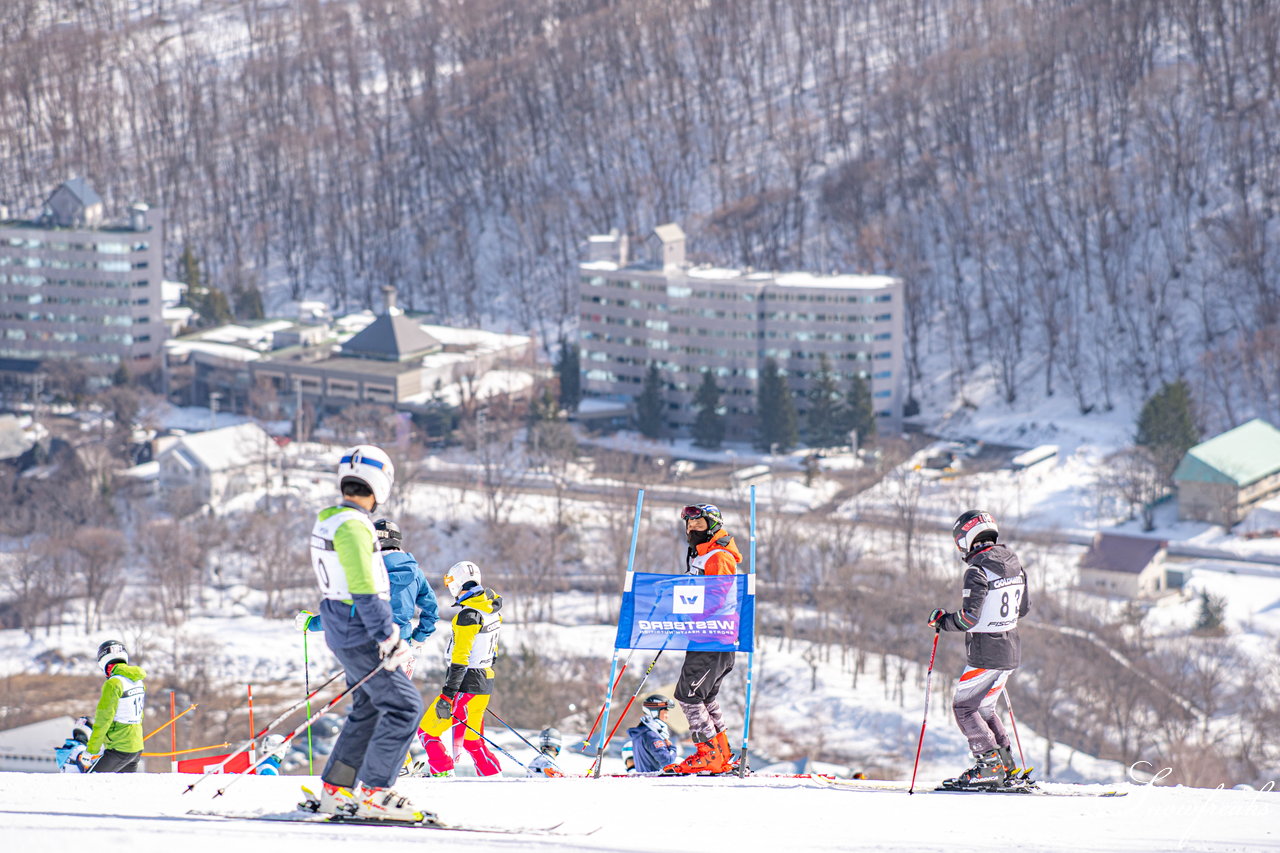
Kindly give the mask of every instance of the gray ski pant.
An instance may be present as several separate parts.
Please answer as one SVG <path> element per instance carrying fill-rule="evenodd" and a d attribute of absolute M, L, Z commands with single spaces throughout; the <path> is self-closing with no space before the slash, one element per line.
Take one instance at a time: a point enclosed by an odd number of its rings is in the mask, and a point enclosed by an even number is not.
<path fill-rule="evenodd" d="M 997 747 L 1008 747 L 1009 738 L 997 711 L 997 703 L 1008 679 L 1014 671 L 968 667 L 957 682 L 953 702 L 953 712 L 963 735 L 967 738 L 970 750 L 975 754 L 986 753 Z"/>

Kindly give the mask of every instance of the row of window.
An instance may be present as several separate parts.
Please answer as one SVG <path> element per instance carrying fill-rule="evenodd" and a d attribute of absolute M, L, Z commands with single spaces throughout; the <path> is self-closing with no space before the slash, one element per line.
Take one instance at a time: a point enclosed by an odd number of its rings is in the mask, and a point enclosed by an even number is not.
<path fill-rule="evenodd" d="M 893 314 L 884 313 L 875 315 L 814 313 L 777 311 L 751 312 L 742 312 L 713 308 L 669 308 L 663 305 L 635 300 L 610 299 L 597 296 L 584 295 L 581 301 L 585 304 L 602 308 L 615 307 L 659 313 L 666 317 L 684 317 L 746 323 L 833 323 L 867 325 L 891 321 Z M 617 325 L 641 325 L 659 331 L 681 332 L 677 327 L 672 327 L 667 319 L 624 317 L 598 313 L 589 310 L 582 313 L 582 318 L 593 322 Z M 687 326 L 682 332 L 689 333 Z"/>
<path fill-rule="evenodd" d="M 146 287 L 150 285 L 151 281 L 144 279 L 129 281 L 117 279 L 107 280 L 96 280 L 72 278 L 53 278 L 46 276 L 33 274 L 29 275 L 17 274 L 4 275 L 0 273 L 0 285 L 9 284 L 31 287 L 111 288 Z"/>
<path fill-rule="evenodd" d="M 620 375 L 608 370 L 598 369 L 592 369 L 585 372 L 587 380 L 593 382 L 618 384 L 623 383 L 642 384 L 644 380 L 641 376 Z M 696 386 L 689 383 L 679 382 L 669 382 L 664 384 L 668 391 L 677 392 L 691 392 L 696 390 Z M 886 400 L 893 397 L 893 391 L 887 389 L 873 392 L 873 397 L 877 399 Z M 728 396 L 747 396 L 751 394 L 749 390 L 737 388 L 732 388 L 725 391 Z M 752 409 L 741 409 L 737 407 L 729 407 L 733 412 L 752 413 Z M 890 412 L 886 409 L 876 413 L 881 416 L 890 416 Z M 670 407 L 675 408 L 679 403 L 671 403 Z"/>
<path fill-rule="evenodd" d="M 835 287 L 828 292 L 811 293 L 799 292 L 792 288 L 773 285 L 778 290 L 742 290 L 740 286 L 727 283 L 723 288 L 714 290 L 696 289 L 685 284 L 613 279 L 600 276 L 589 276 L 582 279 L 589 287 L 636 290 L 653 293 L 661 293 L 673 298 L 687 298 L 725 300 L 739 297 L 744 301 L 803 302 L 821 304 L 869 304 L 892 301 L 893 293 L 860 291 L 851 293 Z M 772 287 L 765 283 L 764 288 Z"/>
<path fill-rule="evenodd" d="M 69 344 L 73 343 L 127 345 L 150 342 L 151 338 L 149 334 L 140 335 L 120 334 L 91 334 L 81 331 L 30 330 L 26 329 L 9 328 L 4 330 L 3 338 L 12 341 L 24 341 L 47 342 Z M 28 358 L 39 358 L 38 351 L 28 349 L 24 349 L 19 357 Z M 64 356 L 65 352 L 55 351 L 51 355 Z"/>
<path fill-rule="evenodd" d="M 64 295 L 56 295 L 42 292 L 28 293 L 8 293 L 0 292 L 0 303 L 9 302 L 30 305 L 79 305 L 106 308 L 144 306 L 149 304 L 149 298 L 132 299 L 125 297 L 83 297 Z"/>
<path fill-rule="evenodd" d="M 35 269 L 90 269 L 108 272 L 125 272 L 149 267 L 149 261 L 144 260 L 132 262 L 125 260 L 97 261 L 69 260 L 62 258 L 44 258 L 34 257 L 12 258 L 0 255 L 0 266 L 14 266 Z"/>
<path fill-rule="evenodd" d="M 582 338 L 583 343 L 582 358 L 589 360 L 607 360 L 611 354 L 589 344 L 596 343 L 642 348 L 652 351 L 693 357 L 716 358 L 720 360 L 735 359 L 754 360 L 758 358 L 774 358 L 780 360 L 818 360 L 825 354 L 828 359 L 836 362 L 891 359 L 894 355 L 889 351 L 869 352 L 865 350 L 830 352 L 768 347 L 761 351 L 674 345 L 667 341 L 598 333 L 583 333 Z M 846 336 L 844 341 L 864 344 L 887 340 L 888 336 Z M 636 359 L 623 356 L 616 356 L 629 362 Z"/>
<path fill-rule="evenodd" d="M 84 243 L 34 238 L 11 237 L 3 244 L 10 248 L 29 249 L 41 249 L 55 251 L 93 251 L 109 254 L 123 254 L 132 251 L 139 252 L 149 250 L 148 242 L 126 243 L 115 241 L 108 241 Z"/>
<path fill-rule="evenodd" d="M 701 374 L 709 372 L 720 380 L 744 379 L 753 382 L 759 379 L 759 370 L 753 367 L 747 368 L 740 367 L 690 368 L 667 362 L 653 362 L 660 372 L 678 377 L 692 374 L 693 381 L 683 381 L 677 378 L 666 382 L 666 387 L 672 391 L 694 391 L 701 382 Z M 838 386 L 852 381 L 855 376 L 864 379 L 887 380 L 892 378 L 892 370 L 882 370 L 872 373 L 865 371 L 829 372 L 832 379 Z M 787 370 L 783 373 L 791 378 L 802 381 L 818 377 L 818 371 Z M 730 384 L 722 389 L 722 394 L 752 394 L 751 387 Z M 626 359 L 596 359 L 592 361 L 608 361 L 633 368 L 643 367 L 647 371 L 648 367 Z M 877 392 L 881 395 L 888 392 Z"/>
<path fill-rule="evenodd" d="M 0 338 L 0 358 L 14 358 L 28 360 L 37 360 L 66 358 L 68 354 L 64 349 L 35 349 L 23 348 L 19 349 L 4 346 L 3 338 Z M 122 360 L 120 354 L 115 352 L 101 352 L 97 353 L 75 353 L 76 361 L 112 365 L 119 364 Z M 137 359 L 145 360 L 150 358 L 150 354 L 140 354 Z"/>
<path fill-rule="evenodd" d="M 131 315 L 101 315 L 57 314 L 47 311 L 5 312 L 0 310 L 0 320 L 11 320 L 21 322 L 43 322 L 88 325 L 125 326 L 150 323 L 152 318 L 145 316 L 135 317 Z"/>

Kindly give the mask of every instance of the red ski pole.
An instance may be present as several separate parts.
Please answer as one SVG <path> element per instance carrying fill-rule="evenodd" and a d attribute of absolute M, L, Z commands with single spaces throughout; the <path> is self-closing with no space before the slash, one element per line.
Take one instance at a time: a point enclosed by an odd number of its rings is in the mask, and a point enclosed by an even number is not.
<path fill-rule="evenodd" d="M 1008 709 L 1009 713 L 1015 740 L 1019 751 L 1019 760 L 1021 768 L 1025 770 L 1026 764 L 1016 724 L 1016 720 L 1009 695 L 1007 685 L 1003 691 L 1002 690 Z"/>
<path fill-rule="evenodd" d="M 913 794 L 926 725 L 930 698 L 932 674 L 936 655 L 936 651 L 940 634 L 940 628 L 935 628 L 935 636 L 927 672 L 924 708 L 921 731 L 919 738 L 911 783 L 909 789 L 909 794 Z"/>

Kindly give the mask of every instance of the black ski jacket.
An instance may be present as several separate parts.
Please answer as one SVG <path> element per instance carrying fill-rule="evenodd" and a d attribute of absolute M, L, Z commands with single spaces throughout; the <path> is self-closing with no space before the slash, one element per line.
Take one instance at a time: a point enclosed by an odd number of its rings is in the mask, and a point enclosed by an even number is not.
<path fill-rule="evenodd" d="M 969 666 L 990 669 L 1011 670 L 1020 667 L 1020 641 L 1016 627 L 1008 631 L 986 632 L 969 631 L 979 623 L 988 595 L 1002 594 L 1001 587 L 1014 590 L 1016 601 L 1012 602 L 1020 619 L 1029 612 L 1029 593 L 1025 571 L 1018 558 L 1005 544 L 995 544 L 970 553 L 965 559 L 968 566 L 963 579 L 963 600 L 962 609 L 945 617 L 939 624 L 946 631 L 966 631 L 967 662 Z M 1016 581 L 1020 575 L 1021 585 Z"/>

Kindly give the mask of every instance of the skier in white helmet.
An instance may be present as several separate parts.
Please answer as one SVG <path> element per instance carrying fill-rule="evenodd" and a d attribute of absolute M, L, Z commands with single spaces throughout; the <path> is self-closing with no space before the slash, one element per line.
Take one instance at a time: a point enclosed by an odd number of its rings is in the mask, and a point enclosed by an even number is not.
<path fill-rule="evenodd" d="M 423 715 L 418 727 L 418 737 L 425 750 L 430 775 L 445 776 L 452 773 L 459 743 L 471 756 L 479 776 L 495 775 L 501 771 L 501 766 L 482 738 L 485 711 L 493 690 L 498 633 L 501 626 L 501 596 L 482 586 L 480 568 L 473 562 L 464 559 L 451 567 L 442 579 L 459 612 L 453 619 L 448 649 L 449 663 L 442 692 Z M 439 738 L 452 726 L 454 747 L 451 756 Z"/>
<path fill-rule="evenodd" d="M 559 730 L 553 727 L 549 727 L 542 730 L 539 735 L 539 753 L 526 767 L 526 776 L 555 778 L 564 776 L 556 762 L 561 750 L 563 741 Z"/>
<path fill-rule="evenodd" d="M 378 555 L 377 535 L 370 514 L 389 500 L 395 476 L 394 464 L 382 449 L 362 444 L 343 452 L 337 470 L 342 502 L 320 511 L 310 539 L 313 566 L 323 599 L 320 607 L 326 644 L 344 668 L 348 688 L 373 671 L 374 675 L 353 693 L 349 714 L 322 773 L 323 790 L 311 807 L 326 814 L 349 814 L 363 818 L 416 822 L 428 815 L 392 787 L 422 711 L 422 698 L 404 671 L 413 652 L 392 617 L 387 570 Z"/>

